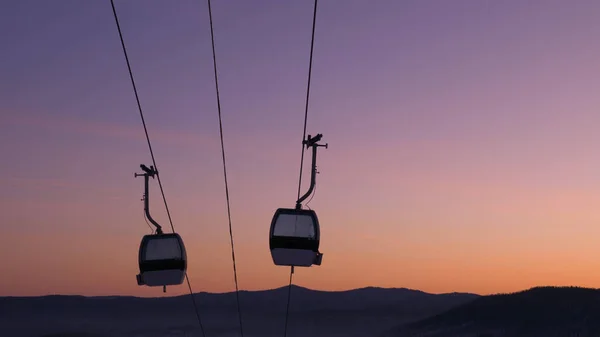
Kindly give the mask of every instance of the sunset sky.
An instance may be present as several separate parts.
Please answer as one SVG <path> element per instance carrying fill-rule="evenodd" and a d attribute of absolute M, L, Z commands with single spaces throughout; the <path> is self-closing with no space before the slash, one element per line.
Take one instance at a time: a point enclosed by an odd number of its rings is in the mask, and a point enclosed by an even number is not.
<path fill-rule="evenodd" d="M 600 286 L 600 2 L 591 0 L 477 1 L 321 0 L 318 8 L 308 133 L 322 133 L 330 149 L 320 151 L 317 191 L 310 205 L 318 213 L 321 225 L 323 265 L 295 271 L 295 284 L 315 289 L 340 290 L 368 286 L 412 288 L 434 293 L 458 291 L 484 294 L 519 290 L 537 285 Z M 143 218 L 143 179 L 132 177 L 142 163 L 151 163 L 109 0 L 81 1 L 4 0 L 0 2 L 0 221 L 0 296 L 58 294 L 164 296 L 161 289 L 136 286 L 137 252 L 141 238 L 150 231 Z M 296 196 L 311 33 L 313 0 L 212 1 L 239 285 L 246 291 L 286 286 L 290 269 L 273 265 L 267 245 L 271 216 L 278 207 L 293 207 Z M 118 0 L 116 4 L 162 180 L 176 230 L 182 235 L 188 251 L 188 272 L 194 291 L 224 292 L 234 290 L 206 0 Z M 156 180 L 150 193 L 154 218 L 169 228 Z M 167 296 L 188 292 L 184 285 L 169 288 Z"/>

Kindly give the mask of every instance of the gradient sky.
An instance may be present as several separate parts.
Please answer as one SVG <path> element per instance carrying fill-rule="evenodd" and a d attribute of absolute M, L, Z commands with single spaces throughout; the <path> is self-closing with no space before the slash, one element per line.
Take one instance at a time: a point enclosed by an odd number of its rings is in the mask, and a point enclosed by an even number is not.
<path fill-rule="evenodd" d="M 469 291 L 483 294 L 518 290 L 536 285 L 577 285 L 600 288 L 600 131 L 600 5 L 598 1 L 361 0 L 323 0 L 319 3 L 308 133 L 323 133 L 329 149 L 320 151 L 318 185 L 311 207 L 318 212 L 322 227 L 323 266 L 297 269 L 294 283 L 315 289 L 338 290 L 367 286 L 406 287 L 432 292 Z M 162 296 L 160 289 L 136 286 L 138 242 L 150 231 L 143 219 L 143 180 L 132 178 L 141 163 L 151 164 L 109 1 L 61 1 L 5 0 L 0 2 L 0 195 L 1 257 L 0 295 L 60 294 Z M 251 290 L 287 285 L 288 268 L 273 266 L 268 247 L 268 228 L 275 208 L 295 205 L 313 1 L 213 1 L 213 11 L 234 231 L 240 287 Z M 190 279 L 195 291 L 232 291 L 234 287 L 221 160 L 207 6 L 204 0 L 118 0 L 116 4 L 157 161 L 176 229 L 183 237 L 188 250 Z M 168 226 L 156 181 L 151 190 L 153 214 L 164 226 Z M 166 295 L 184 294 L 186 286 L 172 287 Z"/>

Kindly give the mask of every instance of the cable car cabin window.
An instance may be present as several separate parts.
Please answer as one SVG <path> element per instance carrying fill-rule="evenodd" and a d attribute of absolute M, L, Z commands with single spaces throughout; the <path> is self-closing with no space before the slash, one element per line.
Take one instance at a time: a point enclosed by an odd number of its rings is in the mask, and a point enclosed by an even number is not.
<path fill-rule="evenodd" d="M 310 214 L 303 214 L 299 215 L 295 214 L 280 214 L 276 221 L 273 236 L 297 237 L 302 238 L 315 239 L 315 225 L 313 219 Z"/>
<path fill-rule="evenodd" d="M 182 250 L 181 245 L 177 237 L 170 237 L 162 238 L 158 237 L 154 237 L 148 241 L 146 247 L 143 257 L 143 260 L 147 261 L 158 260 L 163 260 L 182 259 Z"/>

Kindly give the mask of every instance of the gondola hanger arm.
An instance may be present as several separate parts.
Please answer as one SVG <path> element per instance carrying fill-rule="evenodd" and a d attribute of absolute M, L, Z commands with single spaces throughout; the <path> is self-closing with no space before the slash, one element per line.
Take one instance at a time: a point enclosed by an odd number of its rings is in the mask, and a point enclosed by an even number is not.
<path fill-rule="evenodd" d="M 143 164 L 139 165 L 144 172 L 145 173 L 134 173 L 134 177 L 144 176 L 144 206 L 145 214 L 147 218 L 156 228 L 156 234 L 163 234 L 162 228 L 151 216 L 149 210 L 149 179 L 150 177 L 154 178 L 159 172 L 152 166 L 149 168 Z"/>
<path fill-rule="evenodd" d="M 319 134 L 313 137 L 309 134 L 306 140 L 303 140 L 303 144 L 306 145 L 306 149 L 312 148 L 312 154 L 311 177 L 310 186 L 308 191 L 301 197 L 297 200 L 296 205 L 296 209 L 302 209 L 302 202 L 309 197 L 312 193 L 314 189 L 316 182 L 316 178 L 317 170 L 316 165 L 317 151 L 318 147 L 323 147 L 328 148 L 328 143 L 324 144 L 317 144 L 322 139 L 323 135 Z"/>

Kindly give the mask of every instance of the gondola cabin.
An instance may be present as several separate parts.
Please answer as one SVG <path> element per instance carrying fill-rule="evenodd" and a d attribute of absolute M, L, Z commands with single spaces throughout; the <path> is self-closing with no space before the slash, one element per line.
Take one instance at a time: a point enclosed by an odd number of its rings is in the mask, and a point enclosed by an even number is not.
<path fill-rule="evenodd" d="M 187 259 L 185 247 L 181 238 L 177 233 L 170 233 L 168 234 L 161 234 L 145 235 L 142 239 L 139 251 L 139 266 L 140 272 L 137 276 L 138 285 L 157 286 L 179 285 L 184 281 L 187 265 Z"/>
<path fill-rule="evenodd" d="M 320 229 L 318 219 L 316 213 L 312 210 L 292 209 L 280 208 L 275 213 L 271 222 L 270 235 L 270 248 L 274 264 L 281 266 L 300 266 L 309 267 L 314 264 L 321 265 L 322 254 L 318 252 L 320 236 Z"/>

